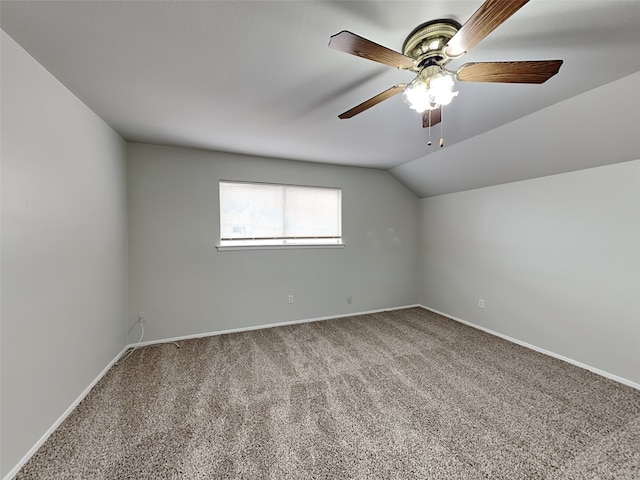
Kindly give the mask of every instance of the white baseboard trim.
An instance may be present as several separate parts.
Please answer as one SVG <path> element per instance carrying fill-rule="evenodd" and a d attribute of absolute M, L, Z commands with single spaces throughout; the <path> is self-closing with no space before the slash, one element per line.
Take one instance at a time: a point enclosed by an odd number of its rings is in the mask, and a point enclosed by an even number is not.
<path fill-rule="evenodd" d="M 415 304 L 389 308 L 350 313 L 319 317 L 268 324 L 230 329 L 209 332 L 190 335 L 153 340 L 126 345 L 125 349 L 140 347 L 151 345 L 175 342 L 192 339 L 234 333 L 265 329 L 283 326 L 314 322 L 363 315 L 418 307 L 425 308 L 421 305 Z"/>
<path fill-rule="evenodd" d="M 139 343 L 127 344 L 122 350 L 103 370 L 43 435 L 13 468 L 3 478 L 3 480 L 12 480 L 26 463 L 44 443 L 56 429 L 71 413 L 88 394 L 91 390 L 102 378 L 112 366 L 116 364 L 125 353 L 131 348 L 136 348 L 150 345 L 167 343 L 197 338 L 263 329 L 305 323 L 355 316 L 416 307 L 423 307 L 420 304 L 411 305 L 382 309 L 320 317 L 255 326 L 244 327 L 191 335 L 148 341 Z"/>
<path fill-rule="evenodd" d="M 631 387 L 640 391 L 640 384 L 627 379 L 586 364 L 570 358 L 514 338 L 459 318 L 453 316 L 443 312 L 421 305 L 424 309 L 466 325 L 485 332 L 503 339 L 535 351 L 555 358 L 579 367 L 590 371 L 604 377 Z"/>
<path fill-rule="evenodd" d="M 108 371 L 131 348 L 140 347 L 219 335 L 257 330 L 283 326 L 350 317 L 354 316 L 419 307 L 443 316 L 458 322 L 538 352 L 561 360 L 636 389 L 640 391 L 640 384 L 575 360 L 481 326 L 420 304 L 416 304 L 390 308 L 326 316 L 269 324 L 237 328 L 142 342 L 127 345 L 122 350 L 103 370 L 53 424 L 13 468 L 5 476 L 2 480 L 12 480 L 26 463 L 44 443 L 60 424 L 64 421 Z"/>
<path fill-rule="evenodd" d="M 102 378 L 109 370 L 120 358 L 126 351 L 128 347 L 124 347 L 116 356 L 98 375 L 77 398 L 63 413 L 22 458 L 3 478 L 3 480 L 11 480 L 16 476 L 19 471 L 44 443 L 49 437 L 71 413 L 88 394 L 92 389 Z"/>

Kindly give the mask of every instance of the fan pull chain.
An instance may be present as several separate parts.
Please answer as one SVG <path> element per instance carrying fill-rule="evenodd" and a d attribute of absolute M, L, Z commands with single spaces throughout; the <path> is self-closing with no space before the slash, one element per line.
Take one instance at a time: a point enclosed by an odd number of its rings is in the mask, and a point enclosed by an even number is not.
<path fill-rule="evenodd" d="M 443 129 L 444 117 L 444 113 L 443 115 L 444 110 L 444 106 L 442 106 L 440 107 L 441 119 L 441 131 L 440 146 L 441 148 L 444 147 Z"/>
<path fill-rule="evenodd" d="M 428 141 L 427 145 L 430 146 L 432 145 L 431 136 L 431 110 L 428 110 L 428 121 L 429 125 L 428 132 Z"/>

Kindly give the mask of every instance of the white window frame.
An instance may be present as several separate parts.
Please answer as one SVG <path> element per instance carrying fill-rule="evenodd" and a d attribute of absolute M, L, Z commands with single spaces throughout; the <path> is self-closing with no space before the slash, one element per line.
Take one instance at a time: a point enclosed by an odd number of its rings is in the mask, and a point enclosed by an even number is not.
<path fill-rule="evenodd" d="M 225 180 L 220 180 L 219 185 L 219 242 L 216 247 L 219 251 L 236 250 L 271 249 L 316 248 L 341 248 L 345 246 L 342 235 L 342 189 L 334 187 L 301 185 Z M 338 207 L 337 216 L 338 228 L 337 235 L 324 236 L 318 235 L 293 236 L 289 237 L 282 236 L 254 238 L 250 237 L 239 238 L 230 236 L 226 238 L 223 237 L 223 210 L 224 206 L 223 197 L 223 184 L 235 184 L 254 185 L 263 188 L 273 187 L 275 191 L 282 188 L 284 196 L 288 188 L 294 189 L 329 190 L 337 193 Z M 282 201 L 282 218 L 286 219 L 286 201 Z"/>

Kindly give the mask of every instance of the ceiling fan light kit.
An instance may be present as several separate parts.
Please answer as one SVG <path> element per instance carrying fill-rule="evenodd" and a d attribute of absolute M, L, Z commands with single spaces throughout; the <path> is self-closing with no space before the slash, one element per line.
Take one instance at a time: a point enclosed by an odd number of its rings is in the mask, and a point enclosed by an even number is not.
<path fill-rule="evenodd" d="M 329 47 L 347 53 L 398 68 L 415 72 L 417 76 L 408 84 L 397 84 L 338 116 L 342 119 L 352 117 L 401 92 L 403 101 L 423 116 L 423 127 L 429 128 L 442 121 L 442 107 L 449 104 L 458 93 L 455 89 L 454 76 L 457 81 L 541 84 L 558 72 L 563 60 L 488 62 L 476 62 L 464 64 L 454 72 L 444 68 L 450 61 L 462 56 L 526 4 L 530 0 L 486 0 L 463 26 L 451 18 L 434 20 L 422 24 L 413 30 L 403 42 L 402 54 L 345 30 L 330 37 Z M 445 146 L 441 135 L 440 146 Z"/>
<path fill-rule="evenodd" d="M 437 66 L 431 66 L 424 69 L 404 90 L 402 95 L 403 101 L 409 105 L 415 111 L 422 113 L 427 110 L 434 110 L 444 105 L 448 105 L 459 92 L 453 91 L 454 85 L 453 75 L 441 69 Z"/>

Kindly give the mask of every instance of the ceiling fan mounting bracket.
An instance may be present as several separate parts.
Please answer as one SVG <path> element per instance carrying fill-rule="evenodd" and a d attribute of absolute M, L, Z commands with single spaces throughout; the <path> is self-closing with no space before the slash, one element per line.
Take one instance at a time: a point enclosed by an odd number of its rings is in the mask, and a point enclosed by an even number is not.
<path fill-rule="evenodd" d="M 443 50 L 448 41 L 452 38 L 461 27 L 457 21 L 450 19 L 439 19 L 424 23 L 417 27 L 408 35 L 403 44 L 402 50 L 403 54 L 415 60 L 416 67 L 413 69 L 418 72 L 429 66 L 436 65 L 444 66 L 452 58 L 444 54 Z"/>

